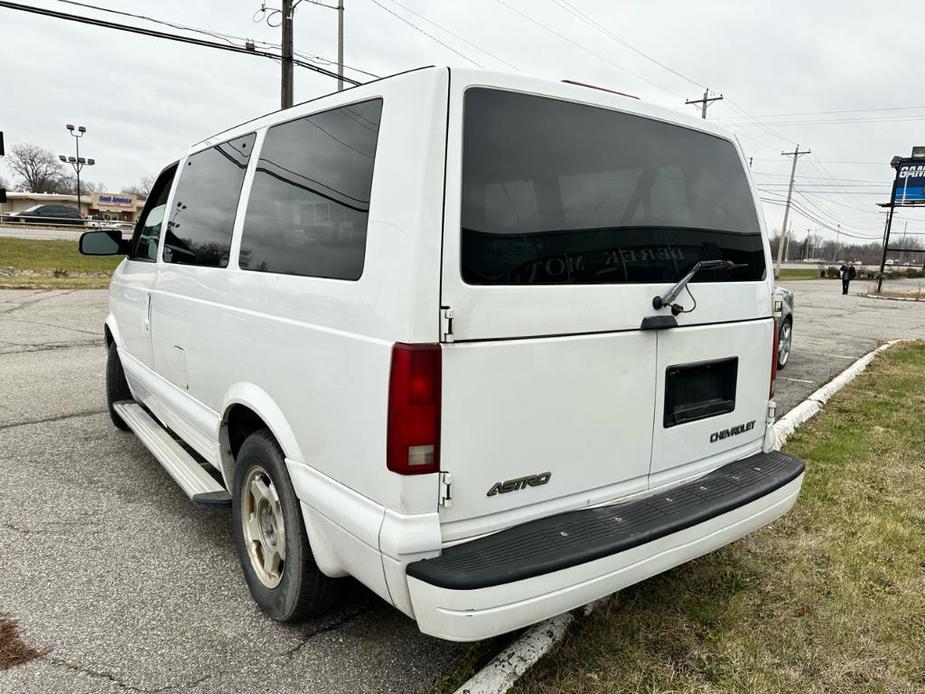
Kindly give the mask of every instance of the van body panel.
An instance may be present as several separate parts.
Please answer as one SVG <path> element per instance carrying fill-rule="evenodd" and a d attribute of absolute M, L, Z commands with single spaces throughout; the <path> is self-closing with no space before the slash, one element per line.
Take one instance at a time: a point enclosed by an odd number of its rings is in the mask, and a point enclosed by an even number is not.
<path fill-rule="evenodd" d="M 571 108 L 595 106 L 595 117 L 665 119 L 635 100 L 566 85 L 537 85 L 529 78 L 504 78 L 453 70 L 450 93 L 441 305 L 453 310 L 444 355 L 442 466 L 453 475 L 453 502 L 440 510 L 444 542 L 456 542 L 550 513 L 602 503 L 701 474 L 730 459 L 723 453 L 760 448 L 766 425 L 772 332 L 769 251 L 742 155 L 735 141 L 698 123 L 674 123 L 688 131 L 675 136 L 724 148 L 727 174 L 737 180 L 738 205 L 751 215 L 749 233 L 691 229 L 670 232 L 645 219 L 659 217 L 643 199 L 625 235 L 592 229 L 589 233 L 627 245 L 603 249 L 614 256 L 625 279 L 597 281 L 586 265 L 593 252 L 563 250 L 565 233 L 544 225 L 568 224 L 567 175 L 555 169 L 544 179 L 543 161 L 556 155 L 572 167 L 569 176 L 617 162 L 597 161 L 591 148 L 584 163 L 578 154 L 590 138 L 576 135 L 566 152 L 540 149 L 556 132 L 525 153 L 516 148 L 531 137 L 511 128 L 511 148 L 467 154 L 466 98 L 508 99 L 512 107 L 535 108 L 539 118 L 546 117 L 537 100 L 559 104 L 549 115 L 565 133 Z M 666 368 L 729 358 L 738 360 L 733 411 L 665 427 Z M 641 331 L 643 318 L 671 313 L 653 308 L 653 298 L 665 294 L 688 267 L 700 236 L 706 240 L 703 252 L 715 252 L 717 238 L 728 245 L 727 252 L 756 264 L 746 279 L 697 278 L 676 301 L 684 312 L 675 317 L 678 328 Z M 518 244 L 551 248 L 527 276 L 467 279 L 473 272 L 465 248 L 466 210 L 493 234 L 486 256 L 519 253 Z M 740 420 L 753 423 L 749 430 L 711 442 L 712 433 L 736 427 Z M 495 485 L 512 481 L 515 489 L 488 495 Z M 473 190 L 466 175 L 479 176 L 485 188 Z M 543 485 L 517 481 L 549 473 Z M 648 275 L 669 275 L 673 282 L 645 281 Z M 670 239 L 682 238 L 690 247 L 682 253 Z M 493 204 L 487 200 L 492 185 L 499 191 Z M 618 191 L 621 182 L 615 178 L 605 183 Z M 458 432 L 459 421 L 466 421 L 465 436 Z M 597 275 L 609 277 L 610 268 L 602 267 Z M 632 186 L 643 187 L 645 171 Z M 592 212 L 590 218 L 608 219 L 606 214 Z M 495 184 L 492 175 L 511 180 Z M 504 137 L 491 144 L 507 147 Z M 481 124 L 475 140 L 484 139 Z"/>
<path fill-rule="evenodd" d="M 770 346 L 773 340 L 773 318 L 749 321 L 695 326 L 659 331 L 654 435 L 650 473 L 655 476 L 677 467 L 679 478 L 686 476 L 682 469 L 726 451 L 749 446 L 759 450 L 764 436 L 768 407 L 768 390 L 772 358 Z M 727 413 L 666 427 L 664 421 L 667 371 L 672 367 L 728 359 L 737 358 L 736 387 L 734 409 Z"/>
<path fill-rule="evenodd" d="M 608 92 L 514 75 L 431 67 L 361 85 L 255 119 L 200 142 L 180 160 L 166 206 L 172 224 L 160 235 L 156 261 L 122 263 L 113 275 L 109 320 L 132 394 L 167 428 L 222 472 L 227 486 L 235 469 L 227 428 L 230 408 L 244 405 L 262 419 L 280 444 L 319 568 L 330 576 L 352 575 L 418 622 L 424 632 L 457 640 L 483 638 L 559 613 L 725 544 L 775 518 L 792 505 L 803 478 L 768 498 L 635 553 L 480 591 L 435 591 L 406 575 L 407 564 L 440 556 L 447 548 L 549 516 L 658 494 L 761 450 L 768 428 L 773 284 L 767 235 L 742 152 L 721 127 Z M 530 161 L 553 170 L 525 185 L 511 161 L 481 167 L 482 198 L 518 209 L 507 237 L 496 239 L 496 222 L 470 223 L 481 192 L 466 179 L 465 98 L 479 90 L 546 100 L 631 119 L 634 128 L 658 125 L 722 143 L 725 173 L 700 197 L 699 223 L 659 222 L 652 217 L 680 202 L 658 203 L 649 173 L 641 172 L 630 201 L 643 212 L 624 225 L 569 227 L 569 215 L 600 219 L 611 203 L 581 205 L 581 195 L 624 190 L 595 141 L 575 153 L 553 137 L 530 149 Z M 395 343 L 440 348 L 442 370 L 427 384 L 440 383 L 439 473 L 401 474 L 388 469 L 390 374 Z M 175 245 L 202 210 L 176 217 L 197 199 L 178 200 L 190 162 L 214 148 L 227 155 L 239 154 L 242 185 L 232 217 L 227 185 L 202 194 L 221 220 L 184 248 Z M 337 108 L 351 138 L 369 144 L 375 129 L 375 149 L 356 149 L 330 133 L 294 142 L 338 142 L 355 153 L 299 162 L 307 171 L 281 169 L 285 126 L 308 128 Z M 677 299 L 677 327 L 643 331 L 643 319 L 672 312 L 653 309 L 653 298 L 668 291 L 702 245 L 703 257 L 744 258 L 728 277 L 714 272 L 696 278 Z M 310 276 L 308 248 L 323 255 L 360 237 L 358 218 L 366 221 L 362 270 L 354 275 Z M 706 224 L 716 197 L 734 190 L 755 221 L 749 228 Z M 229 238 L 221 263 L 183 264 L 216 234 Z M 484 270 L 535 247 L 551 249 L 525 269 Z M 596 170 L 556 169 L 555 156 L 596 158 Z M 355 114 L 381 100 L 378 124 Z M 586 248 L 568 248 L 573 231 L 596 240 Z M 351 198 L 354 170 L 364 171 L 362 195 Z M 273 239 L 280 240 L 285 262 L 272 269 Z M 536 209 L 522 215 L 521 197 L 530 186 Z M 711 397 L 729 386 L 735 358 L 735 397 Z M 613 269 L 592 266 L 604 256 L 614 259 Z M 406 398 L 422 397 L 409 380 Z M 674 421 L 665 425 L 669 400 Z M 724 364 L 698 371 L 703 362 Z"/>
<path fill-rule="evenodd" d="M 438 338 L 440 228 L 442 211 L 443 144 L 445 139 L 447 69 L 434 69 L 392 80 L 385 91 L 375 83 L 293 108 L 273 119 L 262 119 L 226 136 L 231 139 L 252 131 L 258 134 L 242 187 L 227 269 L 159 263 L 153 304 L 157 369 L 172 383 L 221 415 L 231 389 L 246 374 L 284 414 L 300 447 L 284 452 L 378 503 L 406 514 L 436 511 L 436 474 L 424 479 L 403 478 L 387 471 L 384 462 L 387 392 L 391 345 L 395 342 L 435 342 Z M 364 270 L 359 280 L 352 281 L 241 270 L 237 262 L 245 214 L 266 126 L 372 98 L 383 98 L 380 132 L 373 175 Z M 177 371 L 177 347 L 185 359 L 186 384 Z M 272 412 L 256 412 L 270 421 Z"/>
<path fill-rule="evenodd" d="M 441 509 L 441 520 L 446 524 L 445 539 L 456 539 L 453 522 L 492 516 L 521 507 L 542 504 L 558 497 L 566 507 L 574 503 L 573 495 L 617 485 L 624 494 L 645 488 L 649 469 L 655 387 L 656 333 L 636 331 L 623 333 L 451 344 L 443 349 L 444 402 L 441 465 L 453 474 L 453 505 Z M 494 488 L 498 483 L 546 474 L 546 482 L 505 491 Z M 626 398 L 631 395 L 634 406 L 626 407 Z"/>

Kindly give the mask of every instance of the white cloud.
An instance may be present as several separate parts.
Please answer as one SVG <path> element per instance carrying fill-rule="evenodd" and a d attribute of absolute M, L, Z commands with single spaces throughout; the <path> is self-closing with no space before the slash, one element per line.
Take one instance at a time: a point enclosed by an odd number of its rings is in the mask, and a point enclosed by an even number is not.
<path fill-rule="evenodd" d="M 639 49 L 728 99 L 710 107 L 709 118 L 741 123 L 746 120 L 734 107 L 779 124 L 738 129 L 744 147 L 755 160 L 753 172 L 761 187 L 782 192 L 789 164 L 779 152 L 797 142 L 815 153 L 798 164 L 806 197 L 827 213 L 825 219 L 857 233 L 877 234 L 883 221 L 872 204 L 888 195 L 891 172 L 887 163 L 894 153 L 906 154 L 922 137 L 922 120 L 815 125 L 807 122 L 824 116 L 763 117 L 772 114 L 922 105 L 918 110 L 858 114 L 864 118 L 925 113 L 899 39 L 900 26 L 917 26 L 925 20 L 925 5 L 909 2 L 894 3 L 887 9 L 872 3 L 780 0 L 771 4 L 733 0 L 622 2 L 599 0 L 502 0 L 578 44 L 557 37 L 494 0 L 378 0 L 384 5 L 488 68 L 507 69 L 505 65 L 406 11 L 403 4 L 526 72 L 554 79 L 569 78 L 627 91 L 671 109 L 686 110 L 683 99 L 699 97 L 703 89 L 662 68 L 586 24 L 568 10 L 569 3 Z M 0 124 L 9 146 L 27 140 L 67 154 L 74 148 L 63 124 L 78 121 L 89 129 L 81 150 L 99 162 L 86 176 L 117 188 L 156 172 L 193 142 L 232 124 L 277 108 L 279 66 L 274 62 L 0 9 L 0 44 L 4 61 L 0 83 Z M 346 0 L 346 63 L 383 75 L 424 64 L 462 64 L 465 60 L 367 0 Z M 96 4 L 264 41 L 279 41 L 279 30 L 252 21 L 260 0 L 164 0 L 157 2 L 97 0 Z M 311 55 L 336 56 L 336 12 L 304 2 L 296 12 L 296 49 Z M 333 80 L 296 68 L 296 100 L 304 100 L 334 89 Z M 47 0 L 40 6 L 115 20 L 114 16 Z M 815 192 L 830 174 L 838 178 L 837 193 L 819 197 Z M 882 181 L 883 197 L 860 195 L 863 181 Z M 780 226 L 781 208 L 768 205 L 765 210 L 770 227 Z M 925 231 L 925 221 L 910 213 L 910 230 Z M 816 224 L 797 216 L 794 228 L 801 231 Z M 881 166 L 816 162 L 881 162 Z M 851 117 L 832 113 L 826 120 Z"/>

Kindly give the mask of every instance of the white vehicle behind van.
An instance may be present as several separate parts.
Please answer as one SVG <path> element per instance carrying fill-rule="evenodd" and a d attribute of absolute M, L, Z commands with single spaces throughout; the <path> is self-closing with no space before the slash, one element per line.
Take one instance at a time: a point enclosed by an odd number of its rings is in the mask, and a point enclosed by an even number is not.
<path fill-rule="evenodd" d="M 114 425 L 132 430 L 195 503 L 230 503 L 243 572 L 255 601 L 275 620 L 302 620 L 336 602 L 338 578 L 350 575 L 416 621 L 424 633 L 451 640 L 483 639 L 562 613 L 729 543 L 781 516 L 794 504 L 803 482 L 803 462 L 774 451 L 775 324 L 768 238 L 741 150 L 723 129 L 606 90 L 486 72 L 431 67 L 361 85 L 244 123 L 196 145 L 158 176 L 130 242 L 106 230 L 83 234 L 82 253 L 127 255 L 113 275 L 106 326 L 108 399 Z"/>

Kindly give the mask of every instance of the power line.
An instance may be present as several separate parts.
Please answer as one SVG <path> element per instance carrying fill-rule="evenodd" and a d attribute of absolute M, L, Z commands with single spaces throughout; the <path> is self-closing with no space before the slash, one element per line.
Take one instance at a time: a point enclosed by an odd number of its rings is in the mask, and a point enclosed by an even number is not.
<path fill-rule="evenodd" d="M 853 113 L 871 113 L 888 111 L 913 110 L 925 109 L 925 106 L 900 106 L 898 107 L 891 107 L 864 109 L 848 109 L 824 111 L 795 112 L 789 113 L 767 114 L 757 114 L 754 118 L 767 118 L 814 115 L 823 115 Z"/>
<path fill-rule="evenodd" d="M 608 64 L 677 98 L 683 98 L 682 96 L 643 76 L 615 62 L 579 43 L 514 7 L 504 0 L 494 0 L 511 11 L 515 13 L 539 27 L 600 60 Z M 372 0 L 374 3 L 378 0 Z"/>
<path fill-rule="evenodd" d="M 264 57 L 279 61 L 281 56 L 252 48 L 225 44 L 138 27 L 130 26 L 93 18 L 70 14 L 47 9 L 28 6 L 6 0 L 0 0 L 0 7 L 105 28 L 204 47 L 213 48 L 248 55 Z M 312 71 L 339 80 L 337 73 L 307 62 L 293 59 L 294 64 Z M 360 85 L 359 81 L 347 78 L 342 78 L 354 85 Z"/>
<path fill-rule="evenodd" d="M 476 61 L 415 24 L 409 20 L 387 7 L 377 0 L 369 0 L 374 4 L 420 33 L 426 36 L 439 44 L 477 67 L 484 68 L 484 66 Z"/>
<path fill-rule="evenodd" d="M 676 76 L 698 87 L 706 89 L 704 85 L 661 62 L 628 42 L 576 7 L 567 0 L 552 0 L 552 2 L 609 38 Z"/>
<path fill-rule="evenodd" d="M 403 4 L 397 0 L 391 0 L 392 2 L 408 12 L 418 17 L 424 21 L 452 36 L 463 43 L 475 49 L 499 62 L 503 63 L 515 71 L 519 70 L 515 65 L 495 54 L 471 42 L 462 36 L 430 19 L 408 6 Z"/>
<path fill-rule="evenodd" d="M 61 3 L 132 18 L 141 19 L 153 23 L 176 29 L 198 33 L 220 39 L 224 40 L 230 44 L 235 45 L 231 39 L 246 40 L 239 37 L 235 37 L 225 34 L 187 25 L 157 19 L 144 15 L 132 13 L 81 2 L 74 0 L 57 0 Z"/>
<path fill-rule="evenodd" d="M 784 121 L 761 122 L 753 119 L 753 122 L 740 122 L 724 121 L 724 125 L 731 127 L 765 127 L 769 125 L 788 127 L 811 125 L 834 125 L 891 122 L 919 122 L 925 120 L 925 114 L 910 114 L 901 116 L 889 116 L 862 118 L 826 119 L 814 120 L 808 119 Z"/>
<path fill-rule="evenodd" d="M 132 13 L 73 0 L 57 0 L 62 3 L 102 12 L 139 19 L 156 24 L 176 29 L 200 34 L 224 40 L 233 46 L 235 41 L 246 46 L 249 43 L 275 49 L 281 49 L 281 44 L 275 43 L 209 30 L 203 28 L 159 19 L 145 15 Z M 314 56 L 297 51 L 293 53 L 309 61 L 319 61 L 328 65 L 336 65 L 337 61 L 319 56 Z M 344 67 L 356 72 L 377 79 L 381 77 L 380 76 L 357 67 L 345 64 Z M 322 4 L 309 0 L 301 0 L 317 4 Z"/>

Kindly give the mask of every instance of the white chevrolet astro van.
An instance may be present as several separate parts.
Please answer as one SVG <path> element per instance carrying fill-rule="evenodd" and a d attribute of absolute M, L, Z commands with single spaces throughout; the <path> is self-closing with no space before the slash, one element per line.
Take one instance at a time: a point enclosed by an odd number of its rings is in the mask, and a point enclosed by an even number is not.
<path fill-rule="evenodd" d="M 130 242 L 103 230 L 82 235 L 82 253 L 127 255 L 113 275 L 106 328 L 108 397 L 114 425 L 132 430 L 195 503 L 230 503 L 241 564 L 254 600 L 275 620 L 301 620 L 332 604 L 340 576 L 353 576 L 438 638 L 464 641 L 489 637 L 562 613 L 727 544 L 779 517 L 793 505 L 802 486 L 804 463 L 773 450 L 776 347 L 769 248 L 757 198 L 737 143 L 722 129 L 607 90 L 486 72 L 430 67 L 371 82 L 250 121 L 202 141 L 159 175 Z"/>

